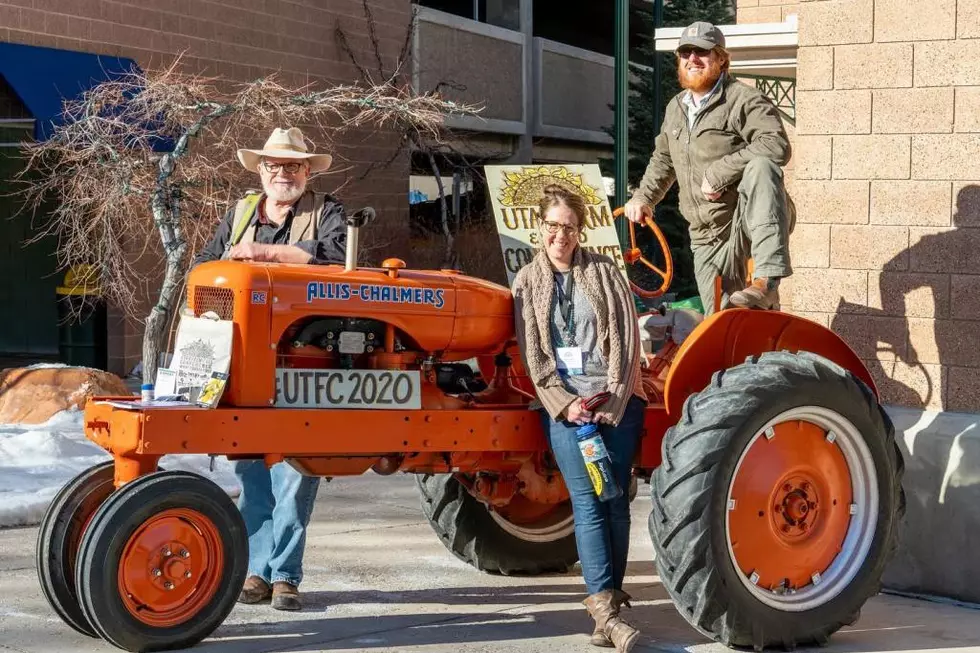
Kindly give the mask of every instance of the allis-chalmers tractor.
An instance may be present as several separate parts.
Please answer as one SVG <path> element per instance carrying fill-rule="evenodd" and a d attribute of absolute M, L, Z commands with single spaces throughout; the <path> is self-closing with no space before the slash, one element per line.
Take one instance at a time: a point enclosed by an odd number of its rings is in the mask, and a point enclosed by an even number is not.
<path fill-rule="evenodd" d="M 514 337 L 513 299 L 507 288 L 450 271 L 409 271 L 401 260 L 387 259 L 380 269 L 357 268 L 355 253 L 363 212 L 349 218 L 348 259 L 345 267 L 217 262 L 200 265 L 188 277 L 188 307 L 197 317 L 210 312 L 234 324 L 228 387 L 218 407 L 143 407 L 133 410 L 93 400 L 85 407 L 84 433 L 113 457 L 70 481 L 50 505 L 38 536 L 37 565 L 43 592 L 58 615 L 76 630 L 134 652 L 189 647 L 208 636 L 231 612 L 246 575 L 248 537 L 236 505 L 216 484 L 198 474 L 157 469 L 164 454 L 203 454 L 288 463 L 308 476 L 415 473 L 423 512 L 448 550 L 480 570 L 508 575 L 565 571 L 577 561 L 570 498 L 548 448 Z M 682 616 L 702 634 L 733 647 L 783 647 L 824 642 L 838 629 L 855 621 L 864 602 L 877 591 L 903 506 L 901 457 L 867 369 L 838 336 L 813 322 L 780 312 L 733 309 L 714 313 L 688 334 L 670 330 L 671 314 L 657 316 L 656 347 L 645 353 L 644 382 L 650 400 L 634 475 L 649 481 L 653 505 L 648 524 L 660 577 Z M 660 291 L 635 291 L 648 296 L 662 292 L 670 283 L 669 249 L 657 231 L 668 262 Z M 625 259 L 636 262 L 635 239 Z"/>

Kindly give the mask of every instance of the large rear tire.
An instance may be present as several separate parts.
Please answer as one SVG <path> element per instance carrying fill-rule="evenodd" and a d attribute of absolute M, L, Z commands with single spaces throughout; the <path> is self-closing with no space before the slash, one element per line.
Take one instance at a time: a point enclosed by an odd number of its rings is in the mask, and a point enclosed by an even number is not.
<path fill-rule="evenodd" d="M 894 428 L 869 388 L 848 371 L 818 355 L 772 352 L 715 374 L 709 387 L 686 400 L 680 422 L 669 430 L 663 442 L 663 462 L 650 479 L 653 508 L 648 523 L 661 579 L 682 616 L 700 632 L 728 646 L 762 648 L 826 643 L 832 633 L 856 620 L 865 601 L 878 592 L 883 569 L 895 548 L 897 525 L 905 506 L 901 483 L 903 463 L 894 441 Z"/>
<path fill-rule="evenodd" d="M 192 473 L 166 470 L 143 476 L 123 486 L 100 507 L 83 536 L 77 562 L 76 580 L 81 608 L 96 632 L 111 644 L 128 651 L 151 651 L 191 647 L 206 637 L 228 616 L 244 583 L 247 567 L 247 537 L 242 517 L 232 500 L 215 483 Z"/>
<path fill-rule="evenodd" d="M 83 613 L 78 601 L 75 583 L 75 562 L 83 532 L 98 508 L 114 490 L 114 461 L 108 461 L 86 470 L 67 483 L 52 500 L 40 524 L 36 545 L 36 568 L 42 592 L 50 605 L 62 620 L 79 633 L 92 637 L 99 637 Z"/>
<path fill-rule="evenodd" d="M 421 499 L 422 510 L 442 542 L 456 557 L 482 571 L 507 575 L 516 574 L 534 575 L 552 572 L 565 573 L 578 559 L 571 506 L 569 501 L 536 511 L 530 506 L 521 511 L 524 515 L 535 513 L 541 516 L 531 519 L 516 519 L 517 511 L 513 510 L 508 514 L 506 509 L 493 512 L 467 492 L 463 485 L 452 474 L 426 475 L 416 476 Z M 515 501 L 523 501 L 519 494 Z"/>

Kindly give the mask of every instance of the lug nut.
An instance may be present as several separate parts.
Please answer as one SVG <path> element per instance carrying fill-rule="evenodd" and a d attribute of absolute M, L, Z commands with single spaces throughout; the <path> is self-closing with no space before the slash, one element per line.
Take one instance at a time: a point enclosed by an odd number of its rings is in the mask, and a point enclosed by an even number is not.
<path fill-rule="evenodd" d="M 170 557 L 172 554 L 172 553 L 169 548 L 165 548 L 163 551 L 163 555 L 166 557 Z"/>
<path fill-rule="evenodd" d="M 790 526 L 785 524 L 782 526 L 782 530 L 785 534 L 786 533 L 790 532 Z"/>
<path fill-rule="evenodd" d="M 777 504 L 776 506 L 775 504 L 774 510 L 781 513 L 783 511 L 783 507 L 781 504 Z"/>
<path fill-rule="evenodd" d="M 817 507 L 817 503 L 815 502 L 809 502 L 808 504 L 809 508 L 814 509 Z"/>
<path fill-rule="evenodd" d="M 174 585 L 172 582 L 168 581 L 164 583 L 164 586 L 167 591 L 174 589 Z"/>
<path fill-rule="evenodd" d="M 783 489 L 785 492 L 789 492 L 792 490 L 792 486 L 788 483 L 786 483 L 785 485 L 784 483 Z"/>
<path fill-rule="evenodd" d="M 182 558 L 187 558 L 189 557 L 189 553 L 186 549 L 182 549 L 179 554 Z"/>
<path fill-rule="evenodd" d="M 189 579 L 193 576 L 192 575 L 191 571 L 186 571 L 184 575 L 185 578 Z"/>
<path fill-rule="evenodd" d="M 153 569 L 151 574 L 155 577 L 159 577 L 162 576 L 162 571 L 159 569 Z"/>

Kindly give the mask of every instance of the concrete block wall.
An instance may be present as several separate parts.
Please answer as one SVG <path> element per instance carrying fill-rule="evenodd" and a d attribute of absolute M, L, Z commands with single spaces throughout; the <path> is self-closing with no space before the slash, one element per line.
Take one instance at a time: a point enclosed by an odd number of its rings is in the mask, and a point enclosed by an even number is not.
<path fill-rule="evenodd" d="M 808 0 L 799 5 L 796 166 L 791 191 L 798 208 L 798 225 L 790 241 L 796 274 L 782 286 L 784 307 L 833 327 L 853 345 L 875 375 L 887 404 L 980 414 L 980 301 L 976 299 L 980 281 L 980 62 L 980 0 Z"/>
<path fill-rule="evenodd" d="M 737 0 L 737 23 L 768 23 L 773 22 L 777 23 L 785 21 L 789 15 L 798 13 L 799 0 Z"/>
<path fill-rule="evenodd" d="M 373 66 L 374 58 L 360 0 L 332 0 L 328 3 L 311 0 L 160 0 L 150 4 L 137 0 L 0 0 L 0 41 L 132 58 L 145 69 L 167 65 L 181 52 L 185 69 L 242 83 L 276 71 L 284 83 L 295 85 L 311 83 L 351 83 L 360 77 L 333 35 L 338 22 L 348 35 L 348 41 L 364 65 Z M 343 141 L 328 144 L 325 137 L 313 135 L 319 147 L 329 146 L 335 154 L 335 171 L 317 184 L 326 191 L 336 190 L 348 206 L 355 208 L 368 204 L 377 208 L 379 219 L 373 231 L 384 235 L 391 254 L 411 258 L 397 245 L 408 241 L 408 158 L 403 156 L 385 168 L 373 170 L 366 180 L 358 179 L 373 162 L 389 160 L 397 148 L 398 138 L 389 133 L 361 133 L 353 133 Z M 383 59 L 390 71 L 404 43 L 412 12 L 410 0 L 370 0 Z M 110 369 L 117 373 L 127 373 L 140 358 L 142 327 L 137 322 L 126 323 L 117 315 L 110 326 Z"/>

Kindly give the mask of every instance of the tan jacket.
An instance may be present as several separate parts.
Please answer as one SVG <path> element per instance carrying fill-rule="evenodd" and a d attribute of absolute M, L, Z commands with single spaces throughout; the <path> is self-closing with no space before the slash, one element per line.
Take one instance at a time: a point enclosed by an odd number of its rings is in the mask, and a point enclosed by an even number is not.
<path fill-rule="evenodd" d="M 759 91 L 726 76 L 718 92 L 710 98 L 689 130 L 686 109 L 682 101 L 685 91 L 675 97 L 668 105 L 662 127 L 644 175 L 633 197 L 653 206 L 660 202 L 675 180 L 679 187 L 679 209 L 688 222 L 693 245 L 711 242 L 726 230 L 732 219 L 738 199 L 738 183 L 749 160 L 756 157 L 766 157 L 782 167 L 790 158 L 790 145 L 777 109 L 769 99 Z M 705 177 L 713 189 L 723 191 L 718 200 L 708 200 L 700 190 Z"/>
<path fill-rule="evenodd" d="M 608 389 L 614 396 L 595 414 L 600 422 L 617 425 L 622 418 L 629 400 L 634 395 L 646 400 L 642 385 L 639 330 L 635 306 L 626 280 L 610 258 L 577 248 L 571 269 L 575 285 L 581 288 L 592 305 L 596 316 L 596 334 L 608 364 Z M 513 285 L 517 337 L 524 363 L 542 405 L 553 419 L 559 419 L 576 397 L 567 390 L 557 371 L 550 326 L 551 312 L 555 294 L 553 269 L 544 251 L 540 251 L 533 260 L 519 271 Z"/>

